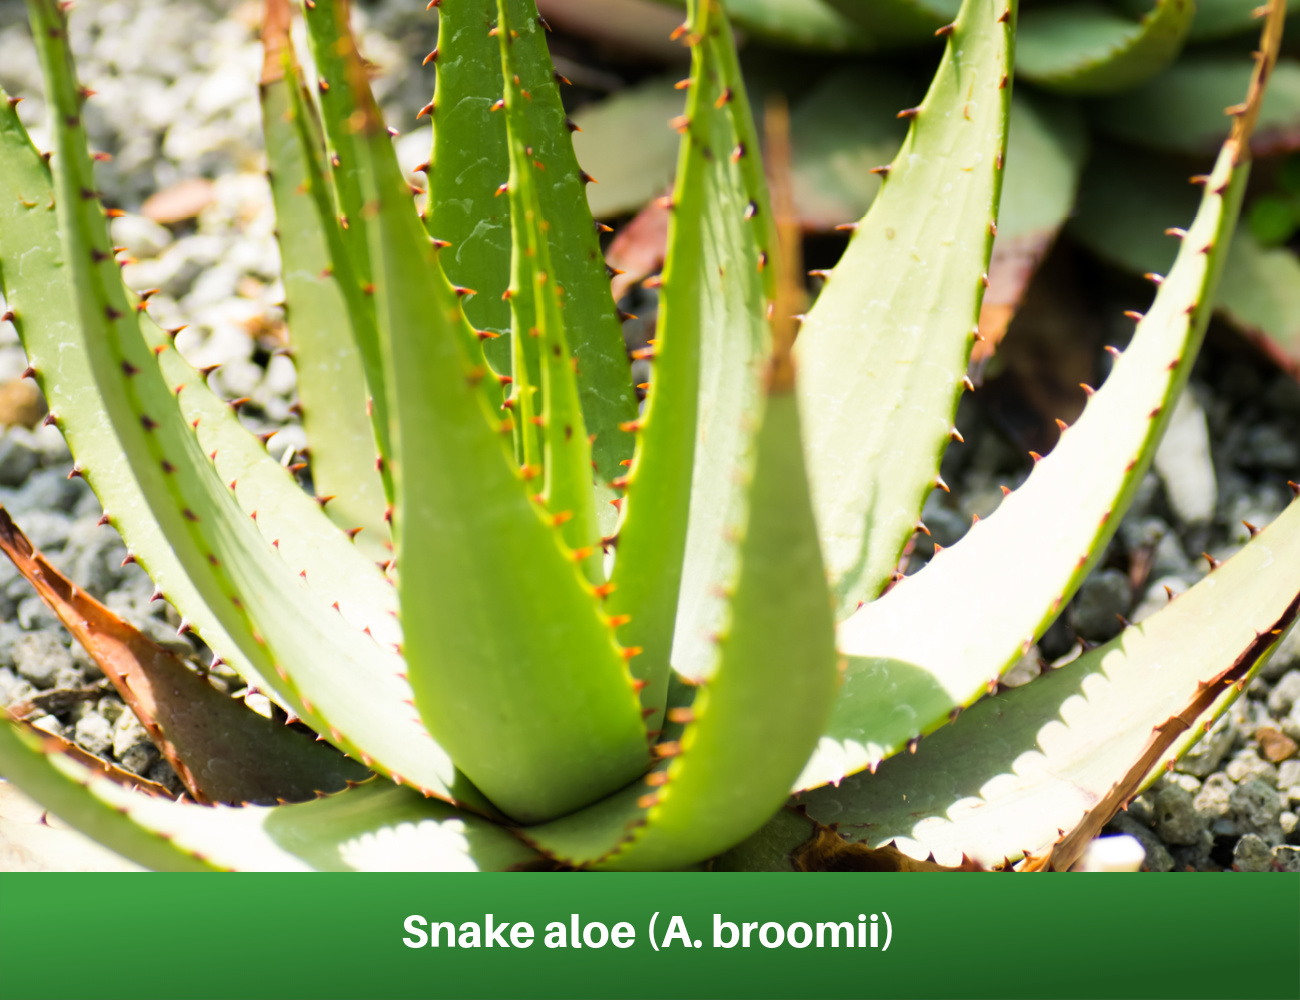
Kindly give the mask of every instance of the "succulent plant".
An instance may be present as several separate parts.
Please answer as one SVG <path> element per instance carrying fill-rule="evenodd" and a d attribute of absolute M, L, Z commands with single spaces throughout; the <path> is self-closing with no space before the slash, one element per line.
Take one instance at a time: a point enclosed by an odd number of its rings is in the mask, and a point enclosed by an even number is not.
<path fill-rule="evenodd" d="M 54 153 L 42 158 L 7 105 L 0 113 L 0 281 L 51 414 L 112 523 L 193 632 L 278 708 L 269 719 L 230 699 L 69 583 L 4 518 L 0 545 L 99 662 L 175 767 L 194 801 L 174 801 L 22 724 L 0 724 L 0 771 L 47 807 L 114 850 L 152 868 L 624 869 L 969 865 L 1069 868 L 1102 824 L 1233 699 L 1300 611 L 1300 503 L 1167 609 L 1027 686 L 999 691 L 999 680 L 1050 623 L 1102 552 L 1144 473 L 1199 346 L 1246 182 L 1251 132 L 1282 30 L 1283 4 L 1273 0 L 1251 85 L 1172 268 L 1128 347 L 1079 420 L 1001 507 L 914 578 L 896 568 L 950 442 L 984 291 L 1004 168 L 1015 33 L 1015 0 L 967 0 L 948 28 L 945 56 L 873 206 L 805 316 L 781 105 L 767 112 L 771 196 L 726 14 L 718 0 L 693 1 L 679 34 L 692 58 L 653 359 L 655 372 L 641 413 L 561 97 L 534 0 L 442 0 L 427 201 L 420 212 L 374 103 L 343 0 L 304 0 L 315 78 L 294 62 L 285 3 L 267 2 L 262 108 L 315 496 L 303 491 L 149 316 L 147 295 L 123 287 L 85 141 L 63 7 L 28 0 L 53 112 Z"/>
<path fill-rule="evenodd" d="M 1201 172 L 1229 131 L 1222 109 L 1239 101 L 1250 72 L 1240 42 L 1253 31 L 1252 4 L 1229 0 L 1094 3 L 1071 1 L 1031 6 L 1020 20 L 1015 58 L 1017 83 L 1008 141 L 1009 183 L 1001 211 L 982 325 L 987 340 L 977 348 L 971 374 L 977 385 L 1010 321 L 1024 301 L 1039 266 L 1060 242 L 1136 275 L 1168 270 L 1175 248 L 1159 235 L 1171 218 L 1191 217 L 1197 198 L 1179 182 L 1189 173 Z M 743 0 L 728 9 L 754 42 L 742 55 L 748 84 L 760 91 L 777 88 L 791 95 L 797 205 L 802 222 L 811 230 L 828 231 L 865 213 L 880 184 L 866 169 L 887 161 L 901 138 L 897 108 L 913 101 L 959 0 Z M 1271 169 L 1257 173 L 1247 211 L 1253 224 L 1234 243 L 1215 311 L 1294 374 L 1300 373 L 1300 308 L 1290 289 L 1300 285 L 1300 244 L 1281 245 L 1289 232 L 1285 170 L 1274 185 Z M 628 129 L 625 121 L 656 116 L 674 97 L 671 74 L 642 81 L 577 114 L 585 158 L 604 183 L 592 195 L 598 218 L 637 212 L 672 176 L 674 150 L 656 129 Z M 1256 157 L 1269 158 L 1300 150 L 1300 38 L 1289 31 L 1251 145 Z"/>

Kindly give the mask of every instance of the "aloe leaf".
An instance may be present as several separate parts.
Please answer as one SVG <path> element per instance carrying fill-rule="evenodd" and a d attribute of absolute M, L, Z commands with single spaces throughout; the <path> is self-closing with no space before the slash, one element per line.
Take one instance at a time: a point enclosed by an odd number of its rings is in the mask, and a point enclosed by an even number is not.
<path fill-rule="evenodd" d="M 959 0 L 826 0 L 829 4 L 865 30 L 869 37 L 879 42 L 882 47 L 932 41 L 940 28 L 951 22 L 957 14 L 960 4 Z"/>
<path fill-rule="evenodd" d="M 352 330 L 365 372 L 372 423 L 380 455 L 387 459 L 392 449 L 388 400 L 383 381 L 383 362 L 372 310 L 354 296 L 359 287 L 363 292 L 373 283 L 361 194 L 364 182 L 354 123 L 358 108 L 354 89 L 346 84 L 345 63 L 339 50 L 339 32 L 347 30 L 350 13 L 349 0 L 330 0 L 320 3 L 303 3 L 308 40 L 317 74 L 316 87 L 325 140 L 331 190 L 339 227 L 330 250 L 333 262 L 345 299 L 352 305 Z M 383 476 L 385 488 L 391 495 L 393 488 L 387 469 Z"/>
<path fill-rule="evenodd" d="M 730 0 L 727 5 L 728 14 L 742 28 L 756 37 L 768 41 L 810 49 L 847 52 L 869 50 L 877 47 L 877 40 L 855 22 L 836 10 L 829 0 Z M 660 0 L 680 7 L 686 5 L 687 0 Z"/>
<path fill-rule="evenodd" d="M 1009 105 L 1014 7 L 999 0 L 966 0 L 930 91 L 917 109 L 907 138 L 889 170 L 887 179 L 809 315 L 795 350 L 802 371 L 799 385 L 815 507 L 840 618 L 878 594 L 891 577 L 927 495 L 936 485 L 939 461 L 949 440 L 985 284 L 1000 190 Z"/>
<path fill-rule="evenodd" d="M 287 77 L 283 59 L 288 51 L 289 0 L 268 4 L 262 39 L 266 52 L 261 84 L 263 126 L 276 216 L 288 321 L 304 428 L 311 443 L 311 477 L 318 497 L 330 497 L 328 516 L 343 530 L 358 529 L 362 537 L 353 537 L 373 561 L 391 559 L 387 525 L 383 517 L 388 498 L 376 462 L 378 452 L 367 408 L 368 395 L 364 371 L 353 333 L 353 317 L 364 310 L 362 291 L 353 280 L 340 284 L 326 229 L 337 228 L 316 147 L 307 145 L 316 124 L 294 120 L 308 114 L 309 103 L 293 93 L 300 85 L 296 66 L 291 66 Z"/>
<path fill-rule="evenodd" d="M 131 792 L 40 746 L 0 720 L 0 769 L 26 792 L 75 827 L 128 858 L 156 870 L 343 871 L 459 871 L 504 870 L 537 862 L 538 856 L 497 825 L 420 796 L 417 792 L 372 780 L 321 800 L 282 806 L 209 807 L 175 802 Z"/>
<path fill-rule="evenodd" d="M 1095 565 L 1140 484 L 1187 379 L 1208 323 L 1210 302 L 1231 240 L 1248 174 L 1247 152 L 1234 140 L 1224 147 L 1176 262 L 1130 344 L 1078 419 L 1020 489 L 1006 496 L 994 514 L 974 525 L 960 543 L 937 554 L 926 568 L 842 624 L 838 641 L 850 664 L 828 733 L 799 781 L 800 789 L 837 781 L 892 754 L 955 717 L 1033 645 Z M 946 609 L 941 628 L 927 627 L 937 606 Z M 1007 594 L 1043 595 L 1037 600 L 1009 600 Z M 1066 508 L 1072 512 L 1067 523 L 1059 515 Z"/>
<path fill-rule="evenodd" d="M 266 690 L 346 752 L 435 794 L 451 797 L 453 786 L 462 787 L 450 762 L 404 705 L 408 691 L 399 658 L 316 599 L 294 569 L 279 559 L 218 476 L 160 370 L 158 354 L 144 338 L 136 309 L 129 301 L 111 254 L 103 210 L 93 195 L 94 183 L 81 124 L 81 100 L 67 48 L 65 15 L 49 0 L 33 0 L 30 11 L 56 120 L 55 195 L 66 263 L 80 322 L 80 341 L 108 416 L 152 514 L 200 595 L 252 666 L 248 680 Z M 64 421 L 83 420 L 92 397 L 65 413 Z M 356 699 L 355 686 L 365 685 L 372 697 Z M 163 356 L 176 353 L 165 344 L 156 344 Z M 463 792 L 481 804 L 471 787 Z"/>
<path fill-rule="evenodd" d="M 1075 107 L 1053 99 L 1019 93 L 1013 96 L 1007 146 L 1007 165 L 998 217 L 998 229 L 989 266 L 990 285 L 981 307 L 979 326 L 982 338 L 973 351 L 972 368 L 990 357 L 1003 337 L 1033 277 L 1074 209 L 1080 177 L 1088 149 L 1087 131 Z"/>
<path fill-rule="evenodd" d="M 1141 84 L 1172 64 L 1182 48 L 1196 12 L 1194 0 L 1160 0 L 1137 22 L 1094 0 L 1076 0 L 1057 6 L 1038 6 L 1027 11 L 1022 19 L 1017 42 L 1016 70 L 1024 79 L 1044 88 L 1070 94 L 1107 94 L 1121 92 Z"/>
<path fill-rule="evenodd" d="M 557 526 L 530 500 L 528 486 L 505 452 L 505 427 L 485 410 L 482 364 L 467 357 L 458 295 L 437 266 L 433 247 L 415 212 L 350 36 L 342 33 L 352 87 L 361 103 L 358 124 L 378 316 L 392 411 L 399 427 L 393 466 L 398 502 L 395 528 L 401 605 L 407 609 L 404 646 L 417 705 L 428 727 L 478 786 L 507 813 L 521 820 L 550 818 L 627 783 L 646 763 L 644 732 L 625 657 Z"/>
<path fill-rule="evenodd" d="M 84 353 L 60 349 L 60 345 L 79 341 L 77 310 L 62 259 L 49 167 L 31 144 L 14 111 L 14 99 L 0 100 L 0 186 L 0 280 L 17 330 L 51 410 L 83 473 L 106 509 L 131 514 L 116 521 L 130 550 L 211 647 L 227 659 L 244 676 L 261 680 L 189 580 L 150 512 L 104 410 Z M 61 420 L 58 415 L 79 412 L 91 408 L 91 419 Z"/>
<path fill-rule="evenodd" d="M 106 779 L 93 777 L 92 772 L 60 754 L 56 743 L 46 748 L 46 742 L 32 734 L 20 731 L 10 720 L 6 712 L 0 711 L 0 773 L 29 796 L 101 845 L 148 868 L 170 871 L 212 871 L 215 867 L 177 847 L 164 837 L 143 828 L 132 818 L 98 798 L 89 787 L 120 789 Z M 123 792 L 128 796 L 148 797 L 140 793 Z"/>
<path fill-rule="evenodd" d="M 44 558 L 0 508 L 0 548 L 107 676 L 198 802 L 297 801 L 311 798 L 319 791 L 338 791 L 347 783 L 368 777 L 367 769 L 308 737 L 256 713 L 222 693 L 189 668 L 173 653 L 143 634 L 75 586 Z"/>
<path fill-rule="evenodd" d="M 868 66 L 850 66 L 831 72 L 791 109 L 795 199 L 801 222 L 810 229 L 829 230 L 862 217 L 881 188 L 881 176 L 871 171 L 890 161 L 905 137 L 908 125 L 896 118 L 897 110 L 909 101 L 910 82 L 900 75 Z"/>
<path fill-rule="evenodd" d="M 1200 714 L 1220 698 L 1235 696 L 1300 609 L 1300 505 L 1296 503 L 1235 556 L 1164 609 L 1102 646 L 1020 688 L 1010 689 L 975 706 L 958 721 L 922 743 L 914 755 L 901 755 L 885 763 L 874 776 L 861 775 L 801 797 L 811 819 L 837 824 L 840 835 L 875 846 L 893 841 L 906 853 L 953 865 L 963 854 L 988 865 L 1053 846 L 1062 830 L 1080 829 L 1054 849 L 1047 866 L 1067 869 L 1086 843 L 1136 791 L 1141 780 L 1176 737 L 1200 726 Z"/>
<path fill-rule="evenodd" d="M 599 182 L 588 189 L 588 201 L 594 217 L 609 218 L 632 213 L 670 189 L 678 161 L 679 139 L 667 122 L 682 112 L 682 96 L 672 79 L 657 77 L 617 92 L 602 101 L 584 106 L 573 114 L 580 131 L 574 133 L 573 144 L 578 158 Z"/>
<path fill-rule="evenodd" d="M 1143 86 L 1121 96 L 1088 103 L 1089 120 L 1100 130 L 1135 145 L 1173 152 L 1199 155 L 1214 151 L 1228 134 L 1232 118 L 1224 116 L 1224 109 L 1237 102 L 1250 77 L 1250 65 L 1239 57 L 1195 54 L 1187 56 Z M 1269 83 L 1251 145 L 1254 156 L 1268 156 L 1300 149 L 1300 60 L 1280 58 Z"/>
<path fill-rule="evenodd" d="M 1261 6 L 1253 0 L 1197 0 L 1195 18 L 1188 36 L 1188 42 L 1197 42 L 1255 32 L 1259 26 L 1255 12 Z M 1295 0 L 1289 0 L 1288 10 L 1293 13 L 1300 10 L 1300 4 Z M 1238 86 L 1236 93 L 1241 92 Z"/>
<path fill-rule="evenodd" d="M 546 165 L 534 178 L 541 212 L 548 221 L 553 283 L 564 290 L 561 307 L 569 349 L 575 358 L 579 397 L 597 471 L 596 511 L 604 532 L 612 531 L 617 515 L 609 503 L 617 495 L 607 484 L 619 475 L 632 450 L 632 439 L 618 428 L 636 416 L 636 402 L 620 325 L 587 196 L 591 176 L 579 166 L 554 69 L 533 0 L 512 0 L 510 9 L 520 34 L 514 55 L 528 98 L 521 110 L 538 160 Z M 437 91 L 431 112 L 434 120 L 434 150 L 431 162 L 429 233 L 452 244 L 439 257 L 450 278 L 483 293 L 466 300 L 466 310 L 476 326 L 497 332 L 508 329 L 508 314 L 495 305 L 478 305 L 478 298 L 497 300 L 510 280 L 510 223 L 505 198 L 495 197 L 509 170 L 504 122 L 489 110 L 503 94 L 500 56 L 496 38 L 488 35 L 497 14 L 492 0 L 479 0 L 456 11 L 441 11 Z"/>
<path fill-rule="evenodd" d="M 1096 153 L 1083 177 L 1077 214 L 1066 231 L 1102 259 L 1138 274 L 1165 272 L 1178 246 L 1162 232 L 1169 222 L 1188 218 L 1195 201 L 1194 189 L 1177 181 L 1186 174 L 1181 164 L 1168 163 L 1109 146 Z M 1288 247 L 1263 248 L 1247 229 L 1235 235 L 1214 304 L 1215 310 L 1287 368 L 1300 359 L 1300 260 Z"/>
<path fill-rule="evenodd" d="M 514 343 L 517 357 L 527 348 L 538 357 L 543 405 L 539 418 L 544 454 L 544 480 L 541 500 L 554 518 L 562 518 L 561 533 L 570 549 L 589 552 L 581 564 L 593 585 L 605 583 L 593 481 L 593 454 L 579 399 L 577 372 L 580 360 L 569 351 L 568 320 L 578 318 L 565 308 L 572 292 L 560 283 L 550 233 L 564 228 L 559 219 L 551 219 L 543 209 L 538 189 L 549 170 L 529 114 L 536 77 L 522 66 L 518 50 L 528 46 L 528 35 L 543 31 L 536 18 L 513 18 L 507 3 L 499 4 L 498 34 L 504 78 L 504 104 L 510 151 L 510 178 L 508 185 L 515 244 L 511 301 L 514 312 Z M 516 379 L 527 369 L 515 364 Z"/>

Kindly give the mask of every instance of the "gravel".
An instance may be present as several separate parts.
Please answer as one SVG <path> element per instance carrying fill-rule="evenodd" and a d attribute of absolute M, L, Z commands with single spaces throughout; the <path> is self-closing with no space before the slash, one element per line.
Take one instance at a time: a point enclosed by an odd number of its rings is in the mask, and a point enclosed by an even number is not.
<path fill-rule="evenodd" d="M 223 0 L 200 4 L 160 0 L 110 0 L 78 7 L 71 30 L 83 82 L 99 94 L 87 104 L 86 122 L 93 146 L 114 156 L 96 175 L 108 201 L 126 212 L 113 223 L 113 238 L 138 261 L 123 272 L 134 288 L 159 288 L 150 309 L 165 326 L 188 324 L 176 345 L 196 365 L 220 364 L 210 383 L 223 396 L 251 398 L 240 414 L 252 431 L 280 430 L 269 446 L 277 458 L 304 443 L 296 416 L 293 365 L 284 355 L 283 293 L 255 98 L 261 50 L 255 38 L 256 5 Z M 1300 479 L 1300 385 L 1237 351 L 1215 357 L 1206 349 L 1172 431 L 1098 568 L 1016 672 L 1017 681 L 1078 650 L 1078 640 L 1103 641 L 1119 632 L 1119 615 L 1139 622 L 1206 575 L 1202 551 L 1224 560 L 1248 539 L 1242 519 L 1263 528 L 1291 498 L 1285 481 Z M 1161 774 L 1107 829 L 1136 836 L 1146 851 L 1149 870 L 1300 869 L 1300 759 L 1267 760 L 1266 728 L 1300 741 L 1300 632 L 1293 630 L 1241 698 L 1172 772 Z M 205 653 L 193 636 L 176 637 L 178 615 L 162 601 L 150 603 L 152 584 L 138 566 L 121 564 L 126 551 L 111 528 L 99 526 L 100 507 L 82 479 L 68 477 L 71 458 L 57 431 L 39 424 L 39 402 L 19 375 L 27 364 L 10 324 L 0 322 L 0 418 L 14 423 L 0 434 L 0 501 L 63 573 L 153 636 L 192 656 Z M 914 573 L 932 556 L 934 543 L 949 546 L 1000 503 L 1002 483 L 1014 488 L 1028 475 L 1032 463 L 976 394 L 964 398 L 957 420 L 966 444 L 948 449 L 941 472 L 953 493 L 931 495 L 922 516 L 933 537 L 919 536 L 907 570 Z M 50 691 L 82 689 L 99 674 L 7 561 L 0 560 L 0 704 L 13 705 Z M 390 124 L 411 130 L 432 86 L 432 70 L 418 64 L 434 42 L 434 19 L 418 5 L 387 0 L 360 6 L 364 49 L 378 70 L 376 86 Z M 141 727 L 116 695 L 106 695 L 34 721 L 141 775 L 180 788 Z M 0 0 L 0 85 L 27 99 L 18 107 L 39 148 L 48 148 L 41 83 L 19 0 Z M 401 137 L 398 155 L 407 166 L 427 157 L 428 128 Z"/>

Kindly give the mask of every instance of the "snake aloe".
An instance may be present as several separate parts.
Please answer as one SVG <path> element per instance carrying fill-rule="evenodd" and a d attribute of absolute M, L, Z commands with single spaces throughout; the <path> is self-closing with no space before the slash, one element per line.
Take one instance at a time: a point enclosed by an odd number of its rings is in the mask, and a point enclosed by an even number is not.
<path fill-rule="evenodd" d="M 53 155 L 33 149 L 10 103 L 0 110 L 0 276 L 9 310 L 56 422 L 112 523 L 191 631 L 279 709 L 268 719 L 231 700 L 64 580 L 5 519 L 0 544 L 102 666 L 180 774 L 193 801 L 173 801 L 17 722 L 0 724 L 0 772 L 65 819 L 131 859 L 155 868 L 739 868 L 942 863 L 1069 868 L 1104 822 L 1229 703 L 1290 625 L 1300 606 L 1300 504 L 1166 610 L 1026 687 L 999 690 L 998 679 L 1045 630 L 1100 556 L 1144 473 L 1197 352 L 1247 177 L 1250 132 L 1280 37 L 1284 5 L 1273 0 L 1252 84 L 1171 271 L 1106 383 L 1021 489 L 916 576 L 896 580 L 898 558 L 938 477 L 974 342 L 1002 184 L 1015 38 L 1015 0 L 966 0 L 946 35 L 946 53 L 877 198 L 815 303 L 804 310 L 779 108 L 770 110 L 771 195 L 724 5 L 693 0 L 678 36 L 691 55 L 669 237 L 648 395 L 640 410 L 580 169 L 534 0 L 435 0 L 440 22 L 427 198 L 400 171 L 341 0 L 304 0 L 314 77 L 296 63 L 284 0 L 267 0 L 262 103 L 288 313 L 316 493 L 309 496 L 214 394 L 121 278 L 88 152 L 64 9 L 50 0 L 28 0 L 52 112 Z"/>

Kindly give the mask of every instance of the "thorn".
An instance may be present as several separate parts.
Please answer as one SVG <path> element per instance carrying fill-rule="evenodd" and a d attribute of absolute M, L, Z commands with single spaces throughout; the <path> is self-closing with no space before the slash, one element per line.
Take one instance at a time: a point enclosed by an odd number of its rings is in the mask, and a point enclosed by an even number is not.
<path fill-rule="evenodd" d="M 1062 419 L 1057 418 L 1055 422 L 1059 430 L 1062 435 L 1070 428 Z"/>
<path fill-rule="evenodd" d="M 950 489 L 941 476 L 936 475 L 935 479 L 934 486 L 942 490 L 946 493 L 951 493 Z"/>
<path fill-rule="evenodd" d="M 1187 236 L 1187 230 L 1176 227 L 1171 227 L 1164 230 L 1165 235 L 1182 239 Z"/>
<path fill-rule="evenodd" d="M 1219 567 L 1220 563 L 1221 562 L 1206 552 L 1202 552 L 1201 555 L 1206 561 L 1209 567 L 1209 570 L 1212 572 Z"/>
<path fill-rule="evenodd" d="M 1122 352 L 1118 349 L 1112 346 L 1108 345 L 1104 348 L 1108 354 L 1115 358 L 1119 358 Z"/>
<path fill-rule="evenodd" d="M 183 635 L 192 630 L 192 625 L 185 619 L 183 617 L 177 629 L 176 634 L 179 636 Z"/>
<path fill-rule="evenodd" d="M 1143 275 L 1144 278 L 1158 287 L 1163 283 L 1165 279 L 1162 275 L 1152 272 L 1148 272 Z"/>
<path fill-rule="evenodd" d="M 1167 595 L 1168 600 L 1171 601 L 1177 596 L 1169 585 L 1164 585 L 1164 589 Z"/>
<path fill-rule="evenodd" d="M 955 31 L 956 25 L 954 22 L 941 27 L 934 32 L 935 37 L 946 37 L 951 35 Z"/>
<path fill-rule="evenodd" d="M 643 652 L 643 648 L 639 646 L 631 646 L 622 648 L 621 653 L 622 657 L 626 660 L 630 660 Z"/>
<path fill-rule="evenodd" d="M 1028 453 L 1032 460 L 1037 463 L 1041 460 L 1043 456 L 1038 453 L 1033 451 L 1029 451 Z"/>
<path fill-rule="evenodd" d="M 910 739 L 907 744 L 907 749 L 910 754 L 915 754 L 920 741 L 920 736 L 918 735 Z"/>
<path fill-rule="evenodd" d="M 1143 313 L 1133 310 L 1127 310 L 1122 314 L 1135 322 L 1141 322 L 1144 317 Z"/>
<path fill-rule="evenodd" d="M 1250 522 L 1243 520 L 1242 523 L 1247 529 L 1251 538 L 1254 538 L 1261 530 Z"/>
<path fill-rule="evenodd" d="M 437 59 L 439 54 L 439 50 L 436 46 L 422 61 L 422 66 L 426 66 Z"/>
<path fill-rule="evenodd" d="M 1079 383 L 1079 387 L 1085 392 L 1086 396 L 1091 397 L 1096 393 L 1096 389 L 1085 383 Z"/>
<path fill-rule="evenodd" d="M 659 758 L 668 758 L 676 756 L 681 753 L 681 744 L 677 741 L 667 741 L 651 748 L 652 754 Z"/>
<path fill-rule="evenodd" d="M 132 553 L 129 551 L 120 564 L 121 568 L 136 563 L 136 556 Z"/>
<path fill-rule="evenodd" d="M 96 522 L 97 526 L 101 526 L 109 524 L 111 519 L 109 514 L 106 511 Z"/>
<path fill-rule="evenodd" d="M 1004 497 L 1010 495 L 1012 491 L 1010 488 L 1004 485 L 1000 485 L 1000 489 Z"/>
<path fill-rule="evenodd" d="M 897 113 L 896 118 L 901 119 L 915 119 L 921 110 L 919 106 L 917 107 L 907 108 Z"/>
<path fill-rule="evenodd" d="M 1132 624 L 1124 615 L 1116 613 L 1116 617 L 1125 629 L 1132 628 Z"/>
<path fill-rule="evenodd" d="M 975 388 L 969 376 L 963 376 L 962 383 L 964 389 L 969 392 L 973 392 Z"/>

